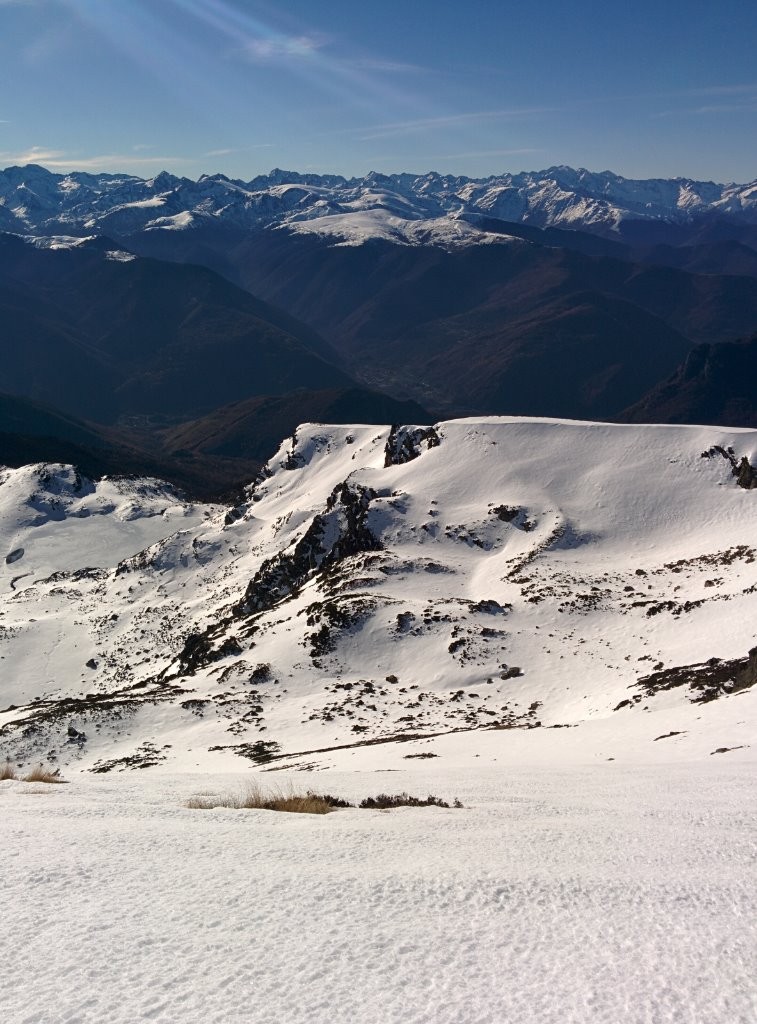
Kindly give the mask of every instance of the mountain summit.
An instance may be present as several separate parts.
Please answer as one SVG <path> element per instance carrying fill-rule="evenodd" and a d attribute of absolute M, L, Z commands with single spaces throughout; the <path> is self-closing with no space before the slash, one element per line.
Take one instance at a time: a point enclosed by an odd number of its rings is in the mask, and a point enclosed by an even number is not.
<path fill-rule="evenodd" d="M 277 169 L 246 182 L 219 175 L 203 175 L 196 181 L 162 172 L 149 180 L 126 174 L 54 173 L 34 164 L 0 171 L 0 229 L 53 234 L 90 232 L 123 234 L 138 231 L 176 231 L 213 223 L 242 229 L 305 225 L 354 242 L 383 229 L 391 216 L 402 222 L 489 217 L 542 227 L 555 226 L 589 229 L 604 234 L 624 233 L 633 222 L 689 225 L 707 217 L 727 217 L 757 224 L 757 184 L 718 184 L 685 178 L 630 180 L 609 171 L 596 172 L 559 166 L 539 171 L 501 174 L 480 179 L 434 173 L 369 174 L 361 178 L 299 173 Z M 413 244 L 400 230 L 399 237 L 407 244 Z"/>

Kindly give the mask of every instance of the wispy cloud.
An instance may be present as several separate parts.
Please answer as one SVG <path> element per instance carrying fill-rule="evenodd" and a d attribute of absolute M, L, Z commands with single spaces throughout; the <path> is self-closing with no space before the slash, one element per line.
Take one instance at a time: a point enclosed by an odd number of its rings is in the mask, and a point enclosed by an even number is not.
<path fill-rule="evenodd" d="M 702 99 L 709 99 L 713 102 L 669 108 L 656 112 L 652 116 L 656 118 L 667 118 L 684 115 L 716 115 L 757 111 L 757 83 L 741 83 L 737 84 L 722 84 L 691 88 L 663 95 L 667 99 L 678 98 L 691 100 Z"/>
<path fill-rule="evenodd" d="M 61 158 L 65 155 L 63 151 L 34 146 L 20 152 L 4 152 L 0 151 L 0 159 L 16 164 L 22 165 L 32 163 L 50 163 Z"/>
<path fill-rule="evenodd" d="M 744 102 L 734 103 L 708 104 L 695 109 L 689 112 L 697 114 L 714 114 L 744 112 L 752 112 L 757 111 L 757 94 Z"/>
<path fill-rule="evenodd" d="M 214 149 L 206 152 L 201 155 L 206 158 L 226 156 L 239 153 L 250 152 L 254 150 L 274 148 L 274 143 L 261 143 L 243 147 Z"/>
<path fill-rule="evenodd" d="M 261 36 L 248 39 L 243 47 L 243 52 L 250 61 L 262 63 L 302 59 L 309 57 L 328 43 L 328 38 L 324 36 L 311 34 L 292 36 L 273 36 L 267 37 Z"/>
<path fill-rule="evenodd" d="M 518 108 L 471 112 L 410 120 L 381 124 L 363 130 L 359 137 L 361 141 L 365 141 L 439 128 L 446 128 L 460 126 L 493 120 L 511 120 L 553 112 L 558 108 L 538 107 L 534 108 Z"/>
<path fill-rule="evenodd" d="M 395 73 L 402 74 L 437 74 L 436 69 L 412 63 L 380 59 L 378 58 L 363 57 L 342 60 L 342 65 L 356 70 L 391 74 Z"/>
<path fill-rule="evenodd" d="M 20 152 L 0 151 L 0 160 L 6 164 L 23 165 L 32 163 L 43 165 L 50 169 L 61 170 L 123 171 L 126 166 L 161 167 L 195 163 L 197 158 L 163 155 L 157 156 L 137 156 L 133 153 L 121 154 L 108 154 L 92 156 L 82 156 L 74 154 L 68 154 L 64 151 L 35 146 Z"/>
<path fill-rule="evenodd" d="M 682 116 L 710 115 L 714 116 L 738 113 L 750 113 L 757 112 L 757 89 L 753 95 L 744 95 L 743 99 L 727 102 L 711 103 L 694 106 L 684 106 L 676 108 L 669 108 L 651 115 L 655 118 L 668 118 Z"/>
<path fill-rule="evenodd" d="M 545 151 L 543 149 L 535 148 L 516 148 L 512 149 L 472 150 L 457 153 L 431 157 L 433 161 L 448 161 L 462 159 L 494 157 L 500 157 L 518 155 L 534 154 Z"/>
<path fill-rule="evenodd" d="M 720 85 L 714 85 L 689 89 L 682 92 L 681 95 L 696 96 L 731 96 L 747 94 L 757 94 L 757 82 L 752 83 L 747 83 Z"/>

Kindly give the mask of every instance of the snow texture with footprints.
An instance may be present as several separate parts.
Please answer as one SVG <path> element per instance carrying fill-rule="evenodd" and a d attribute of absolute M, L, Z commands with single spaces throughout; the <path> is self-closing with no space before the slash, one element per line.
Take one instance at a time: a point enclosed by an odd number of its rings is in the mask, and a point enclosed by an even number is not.
<path fill-rule="evenodd" d="M 395 774 L 324 772 L 317 783 L 353 799 L 375 793 L 378 786 L 460 796 L 464 809 L 340 810 L 325 816 L 231 810 L 197 811 L 183 805 L 192 792 L 225 791 L 240 779 L 139 772 L 117 777 L 78 776 L 66 787 L 0 782 L 4 866 L 0 902 L 3 925 L 2 1019 L 8 1024 L 132 1024 L 144 1020 L 170 1024 L 356 1024 L 620 1024 L 752 1024 L 757 1015 L 754 820 L 757 803 L 753 780 L 736 761 L 714 758 L 693 765 L 532 767 L 405 770 Z"/>

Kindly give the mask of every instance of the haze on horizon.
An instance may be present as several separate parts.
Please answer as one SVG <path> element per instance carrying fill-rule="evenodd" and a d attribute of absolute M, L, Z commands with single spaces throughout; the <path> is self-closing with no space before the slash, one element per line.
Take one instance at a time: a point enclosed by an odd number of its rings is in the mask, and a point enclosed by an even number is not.
<path fill-rule="evenodd" d="M 642 0 L 626 10 L 593 0 L 574 7 L 548 0 L 537 6 L 477 0 L 464 13 L 457 4 L 388 0 L 378 8 L 340 0 L 319 7 L 301 0 L 275 5 L 254 0 L 31 0 L 0 0 L 0 166 L 35 162 L 54 170 L 120 171 L 149 176 L 162 169 L 192 177 L 219 171 L 246 180 L 275 166 L 348 175 L 430 170 L 475 176 L 561 164 L 611 170 L 629 177 L 688 177 L 745 183 L 757 177 L 757 76 L 754 60 L 757 8 L 736 0 L 719 3 Z"/>

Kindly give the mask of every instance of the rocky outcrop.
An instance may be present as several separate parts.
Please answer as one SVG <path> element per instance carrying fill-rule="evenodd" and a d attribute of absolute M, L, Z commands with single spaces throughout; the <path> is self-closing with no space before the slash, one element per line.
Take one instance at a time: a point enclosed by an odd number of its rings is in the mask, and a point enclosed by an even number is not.
<path fill-rule="evenodd" d="M 757 488 L 757 468 L 751 465 L 745 455 L 742 459 L 738 467 L 733 469 L 737 479 L 738 486 L 748 490 Z"/>
<path fill-rule="evenodd" d="M 264 561 L 248 585 L 243 599 L 232 607 L 230 616 L 199 633 L 189 635 L 174 667 L 161 674 L 168 678 L 193 674 L 201 667 L 221 658 L 242 653 L 236 638 L 227 636 L 219 646 L 218 642 L 235 620 L 249 617 L 268 610 L 298 593 L 303 584 L 317 572 L 331 568 L 347 557 L 361 552 L 381 549 L 382 545 L 365 524 L 369 507 L 376 494 L 372 489 L 344 481 L 336 486 L 327 500 L 324 511 L 315 515 L 304 535 L 290 549 Z"/>
<path fill-rule="evenodd" d="M 226 636 L 218 646 L 214 646 L 210 631 L 190 634 L 179 657 L 180 675 L 191 675 L 200 667 L 227 657 L 240 655 L 244 652 L 234 636 Z"/>
<path fill-rule="evenodd" d="M 727 448 L 717 445 L 702 453 L 702 458 L 711 458 L 715 456 L 721 456 L 730 464 L 732 472 L 738 486 L 748 490 L 757 488 L 757 467 L 752 466 L 747 457 L 743 455 L 739 461 L 731 445 Z"/>
<path fill-rule="evenodd" d="M 345 558 L 363 551 L 380 550 L 382 545 L 365 524 L 371 500 L 377 496 L 372 489 L 345 482 L 338 484 L 329 497 L 324 512 L 316 515 L 305 533 L 290 552 L 284 552 L 264 562 L 248 586 L 244 598 L 234 609 L 235 616 L 244 616 L 267 610 L 294 594 L 314 572 L 333 566 Z"/>
<path fill-rule="evenodd" d="M 689 689 L 689 699 L 694 703 L 706 703 L 723 696 L 747 689 L 757 683 L 757 646 L 749 651 L 747 656 L 739 659 L 723 660 L 714 657 L 703 663 L 685 666 L 680 666 L 655 672 L 638 680 L 638 686 L 643 693 L 634 698 L 634 702 L 640 700 L 642 695 L 650 698 L 659 692 L 685 686 Z M 632 701 L 623 701 L 618 707 L 630 705 Z"/>
<path fill-rule="evenodd" d="M 385 467 L 405 464 L 419 457 L 423 452 L 439 446 L 441 438 L 435 428 L 431 427 L 393 425 L 385 446 Z"/>

